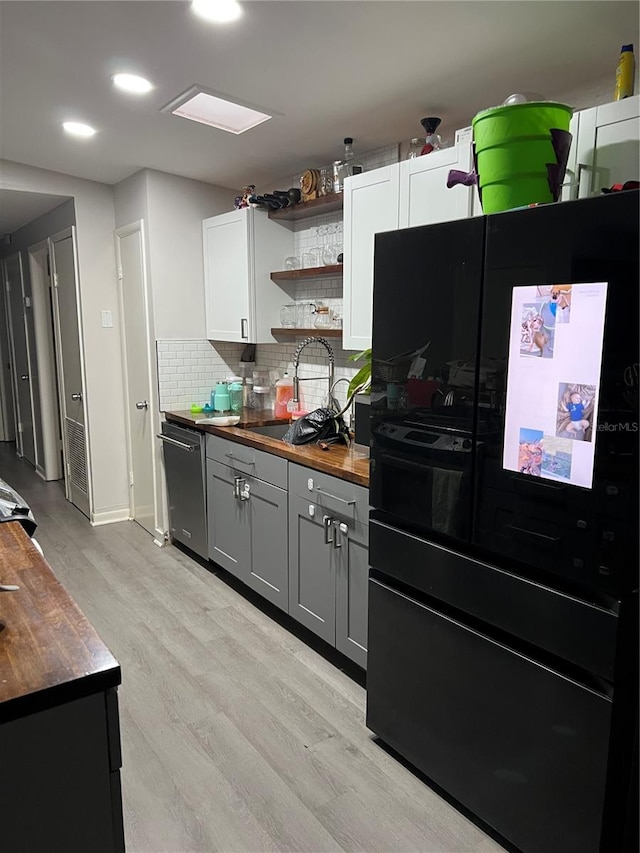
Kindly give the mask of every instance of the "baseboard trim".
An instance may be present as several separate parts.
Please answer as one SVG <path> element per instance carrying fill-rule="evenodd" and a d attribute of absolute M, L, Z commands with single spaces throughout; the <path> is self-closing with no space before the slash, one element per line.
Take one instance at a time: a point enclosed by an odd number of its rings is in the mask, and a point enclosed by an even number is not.
<path fill-rule="evenodd" d="M 92 526 L 100 526 L 108 524 L 130 520 L 130 511 L 128 507 L 125 507 L 120 509 L 102 512 L 92 513 L 90 522 Z"/>
<path fill-rule="evenodd" d="M 41 466 L 37 465 L 35 467 L 35 473 L 42 479 L 46 481 L 46 472 Z"/>

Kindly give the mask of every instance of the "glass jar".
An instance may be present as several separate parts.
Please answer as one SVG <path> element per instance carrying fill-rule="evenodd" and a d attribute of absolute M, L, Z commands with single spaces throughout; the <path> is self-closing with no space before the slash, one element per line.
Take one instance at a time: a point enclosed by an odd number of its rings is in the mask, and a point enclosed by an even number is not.
<path fill-rule="evenodd" d="M 273 389 L 271 385 L 255 385 L 254 383 L 252 399 L 253 405 L 250 407 L 256 410 L 272 410 L 274 404 L 273 393 Z"/>

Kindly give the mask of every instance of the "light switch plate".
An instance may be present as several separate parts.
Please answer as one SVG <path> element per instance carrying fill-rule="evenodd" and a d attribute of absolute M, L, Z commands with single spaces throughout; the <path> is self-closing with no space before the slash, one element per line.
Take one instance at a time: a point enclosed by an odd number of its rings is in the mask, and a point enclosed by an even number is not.
<path fill-rule="evenodd" d="M 113 328 L 113 318 L 111 310 L 107 309 L 101 311 L 101 324 L 103 328 Z"/>

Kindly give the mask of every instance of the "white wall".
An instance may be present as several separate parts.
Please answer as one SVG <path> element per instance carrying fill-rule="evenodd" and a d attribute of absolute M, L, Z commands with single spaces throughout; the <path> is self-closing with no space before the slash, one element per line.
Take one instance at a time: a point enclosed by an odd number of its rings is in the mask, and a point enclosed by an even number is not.
<path fill-rule="evenodd" d="M 143 219 L 145 238 L 145 257 L 151 301 L 149 319 L 151 339 L 148 343 L 152 377 L 150 393 L 154 435 L 160 431 L 161 411 L 158 395 L 158 377 L 155 341 L 159 339 L 188 341 L 205 337 L 203 252 L 202 247 L 202 219 L 232 209 L 234 194 L 231 190 L 165 173 L 144 169 L 114 187 L 115 224 L 119 228 Z M 154 448 L 154 463 L 156 472 L 155 521 L 157 539 L 161 540 L 168 527 L 168 518 L 161 444 L 156 440 Z"/>
<path fill-rule="evenodd" d="M 88 432 L 93 499 L 93 520 L 102 521 L 126 518 L 128 514 L 128 494 L 125 440 L 120 331 L 115 320 L 113 328 L 101 328 L 101 309 L 110 309 L 117 319 L 117 288 L 113 232 L 115 227 L 113 189 L 106 185 L 7 161 L 0 161 L 0 188 L 5 189 L 52 194 L 73 198 L 75 203 L 82 319 L 87 391 Z"/>
<path fill-rule="evenodd" d="M 152 284 L 155 332 L 156 339 L 205 339 L 203 254 L 202 245 L 202 219 L 232 210 L 235 194 L 232 190 L 152 170 L 147 170 L 147 182 L 149 217 L 150 270 Z"/>

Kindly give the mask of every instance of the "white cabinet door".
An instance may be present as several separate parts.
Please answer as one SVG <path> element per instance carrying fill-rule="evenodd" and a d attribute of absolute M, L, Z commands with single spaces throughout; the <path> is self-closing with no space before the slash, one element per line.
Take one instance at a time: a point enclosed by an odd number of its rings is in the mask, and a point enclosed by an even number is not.
<path fill-rule="evenodd" d="M 344 314 L 343 345 L 345 349 L 363 349 L 371 346 L 374 254 L 374 234 L 398 229 L 399 175 L 398 163 L 382 168 L 345 179 L 344 191 Z"/>
<path fill-rule="evenodd" d="M 566 201 L 578 198 L 577 168 L 577 159 L 578 141 L 581 112 L 575 112 L 572 117 L 569 130 L 572 135 L 572 140 L 566 168 L 565 178 L 562 187 L 560 201 Z"/>
<path fill-rule="evenodd" d="M 427 225 L 441 222 L 467 218 L 482 211 L 473 209 L 473 200 L 477 192 L 475 187 L 458 186 L 447 189 L 447 180 L 450 169 L 469 172 L 473 166 L 471 143 L 466 143 L 401 162 L 400 170 L 399 228 Z"/>
<path fill-rule="evenodd" d="M 207 338 L 211 340 L 240 342 L 249 340 L 250 302 L 250 243 L 249 208 L 213 217 L 203 221 L 204 272 Z"/>
<path fill-rule="evenodd" d="M 639 180 L 640 165 L 640 95 L 607 104 L 580 112 L 577 152 L 577 165 L 578 197 L 586 197 L 599 194 L 603 187 L 609 187 L 615 183 L 623 183 L 628 180 Z"/>
<path fill-rule="evenodd" d="M 285 257 L 293 252 L 293 235 L 290 225 L 271 221 L 265 211 L 245 208 L 203 220 L 204 275 L 207 336 L 208 340 L 258 343 L 274 341 L 269 329 L 278 325 L 279 308 L 291 299 L 270 277 L 271 272 L 282 269 Z"/>

